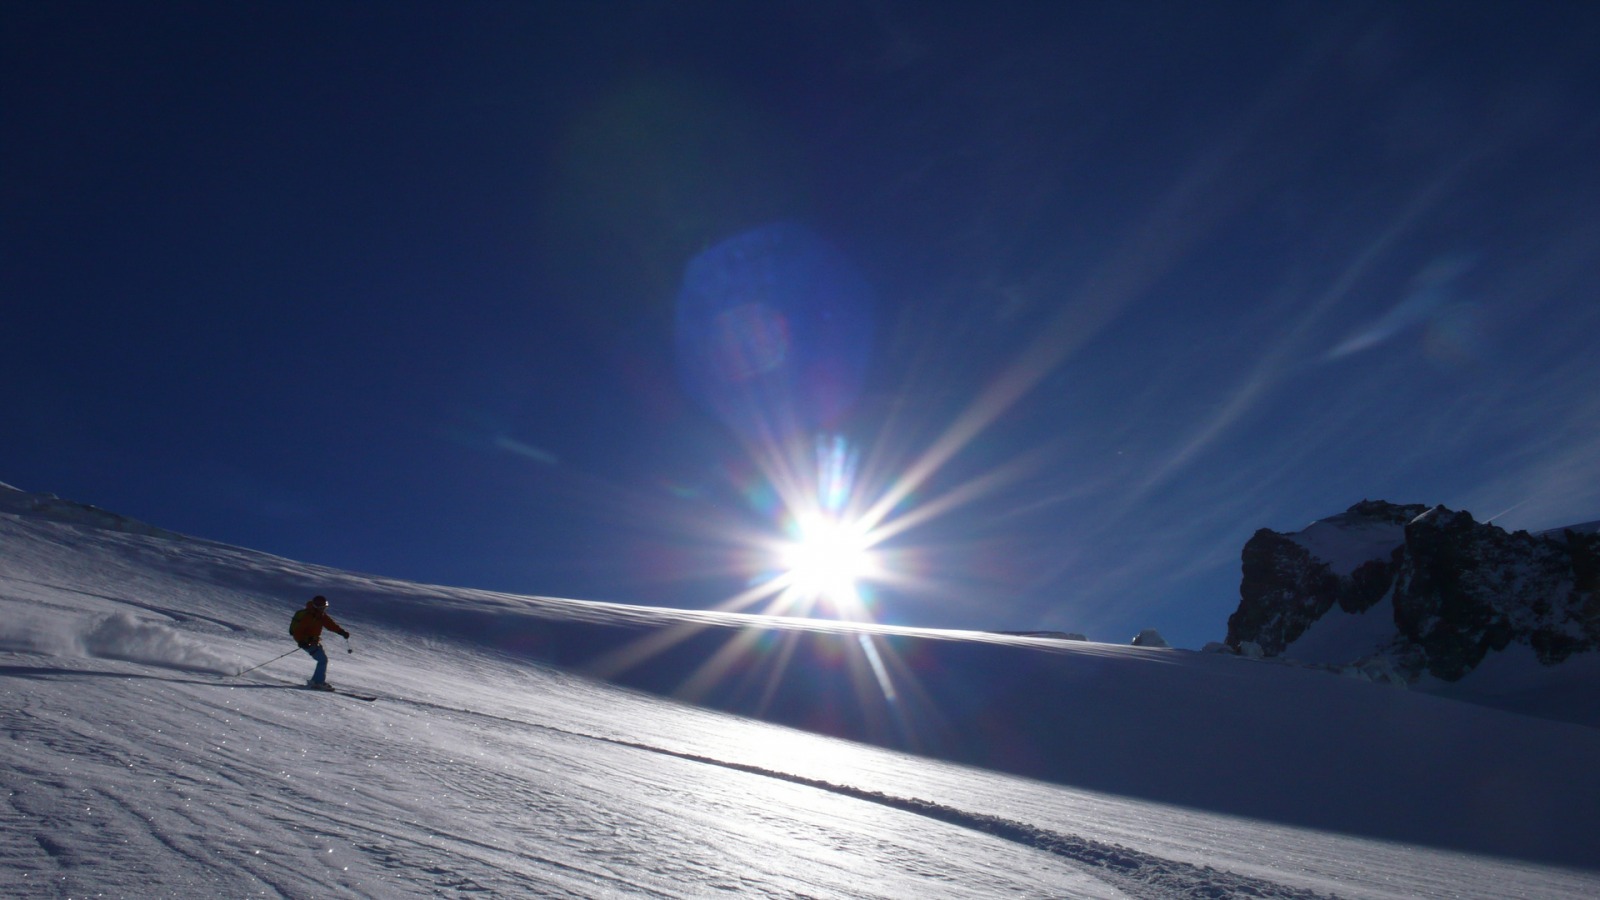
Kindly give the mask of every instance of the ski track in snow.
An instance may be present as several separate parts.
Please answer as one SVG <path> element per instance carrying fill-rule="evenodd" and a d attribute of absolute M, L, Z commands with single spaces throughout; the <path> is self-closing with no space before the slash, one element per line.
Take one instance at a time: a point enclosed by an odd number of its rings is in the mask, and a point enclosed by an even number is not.
<path fill-rule="evenodd" d="M 596 741 L 788 782 L 944 822 L 1054 855 L 1084 868 L 1091 876 L 1109 881 L 1131 897 L 1166 898 L 1207 898 L 1251 897 L 1272 900 L 1336 900 L 1337 895 L 1287 887 L 1270 881 L 1163 858 L 1110 843 L 1055 832 L 992 815 L 966 811 L 927 800 L 903 797 L 807 777 L 802 775 L 645 744 L 392 695 L 374 694 L 381 700 L 404 703 L 421 708 L 495 720 L 507 724 Z"/>

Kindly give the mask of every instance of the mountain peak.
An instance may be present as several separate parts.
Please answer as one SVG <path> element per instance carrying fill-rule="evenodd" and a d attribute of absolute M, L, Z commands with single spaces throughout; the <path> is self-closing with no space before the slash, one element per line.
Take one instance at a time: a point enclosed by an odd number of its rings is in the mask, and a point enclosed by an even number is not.
<path fill-rule="evenodd" d="M 1383 522 L 1403 525 L 1421 515 L 1425 515 L 1431 511 L 1425 504 L 1398 504 L 1382 500 L 1368 500 L 1364 499 L 1350 507 L 1344 512 L 1320 521 L 1350 524 L 1372 522 Z"/>
<path fill-rule="evenodd" d="M 1242 554 L 1241 603 L 1229 620 L 1227 644 L 1237 650 L 1254 643 L 1264 656 L 1292 658 L 1340 667 L 1361 666 L 1381 656 L 1404 681 L 1416 683 L 1425 678 L 1448 684 L 1467 678 L 1489 655 L 1511 651 L 1531 654 L 1544 667 L 1555 667 L 1573 655 L 1600 651 L 1600 533 L 1571 528 L 1531 535 L 1476 521 L 1468 511 L 1364 500 L 1343 512 L 1286 535 L 1262 528 L 1246 544 Z"/>

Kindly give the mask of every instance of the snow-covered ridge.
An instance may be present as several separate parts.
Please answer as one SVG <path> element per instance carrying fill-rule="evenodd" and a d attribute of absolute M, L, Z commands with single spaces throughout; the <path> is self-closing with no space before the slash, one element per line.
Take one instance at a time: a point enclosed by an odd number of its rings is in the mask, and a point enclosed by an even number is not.
<path fill-rule="evenodd" d="M 89 504 L 63 499 L 54 494 L 28 492 L 0 482 L 0 514 L 31 514 L 63 523 L 144 535 L 177 538 L 182 535 L 152 526 L 136 519 L 107 511 Z"/>
<path fill-rule="evenodd" d="M 1565 533 L 1570 531 L 1575 534 L 1591 534 L 1600 533 L 1600 520 L 1596 520 L 1537 532 L 1535 536 L 1557 539 L 1563 539 Z"/>
<path fill-rule="evenodd" d="M 1389 557 L 1404 541 L 1405 525 L 1391 522 L 1369 522 L 1347 525 L 1333 519 L 1315 522 L 1303 530 L 1289 536 L 1290 540 L 1305 548 L 1313 557 L 1326 563 L 1334 574 L 1347 577 L 1364 563 Z"/>
<path fill-rule="evenodd" d="M 1326 563 L 1334 574 L 1347 577 L 1362 564 L 1376 560 L 1385 560 L 1404 543 L 1406 526 L 1433 516 L 1458 514 L 1443 506 L 1399 505 L 1364 500 L 1343 513 L 1314 521 L 1300 531 L 1284 535 L 1303 547 L 1315 558 Z M 1561 539 L 1565 533 L 1590 534 L 1600 532 L 1600 520 L 1532 532 L 1535 537 Z"/>

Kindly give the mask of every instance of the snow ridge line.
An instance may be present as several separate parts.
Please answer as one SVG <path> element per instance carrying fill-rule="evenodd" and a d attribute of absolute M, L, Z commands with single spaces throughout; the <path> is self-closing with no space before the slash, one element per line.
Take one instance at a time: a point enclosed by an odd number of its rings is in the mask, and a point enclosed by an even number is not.
<path fill-rule="evenodd" d="M 1114 844 L 1056 832 L 996 816 L 967 811 L 923 799 L 903 797 L 806 777 L 801 775 L 651 745 L 418 700 L 385 695 L 387 699 L 438 710 L 487 718 L 573 737 L 588 739 L 788 782 L 908 812 L 989 835 L 1054 855 L 1089 871 L 1094 876 L 1113 883 L 1125 893 L 1154 900 L 1251 897 L 1266 900 L 1338 900 L 1337 895 L 1286 886 L 1268 880 L 1170 859 Z"/>

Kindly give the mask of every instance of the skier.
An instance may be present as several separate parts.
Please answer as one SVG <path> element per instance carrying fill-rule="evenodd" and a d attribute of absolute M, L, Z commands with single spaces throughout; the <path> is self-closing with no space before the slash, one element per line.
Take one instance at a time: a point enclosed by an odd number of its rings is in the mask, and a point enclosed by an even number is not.
<path fill-rule="evenodd" d="M 324 690 L 333 690 L 325 681 L 328 659 L 320 640 L 324 628 L 341 635 L 348 641 L 350 634 L 327 614 L 328 601 L 323 595 L 313 596 L 303 609 L 296 611 L 290 622 L 290 633 L 301 649 L 306 651 L 318 663 L 306 687 Z"/>

